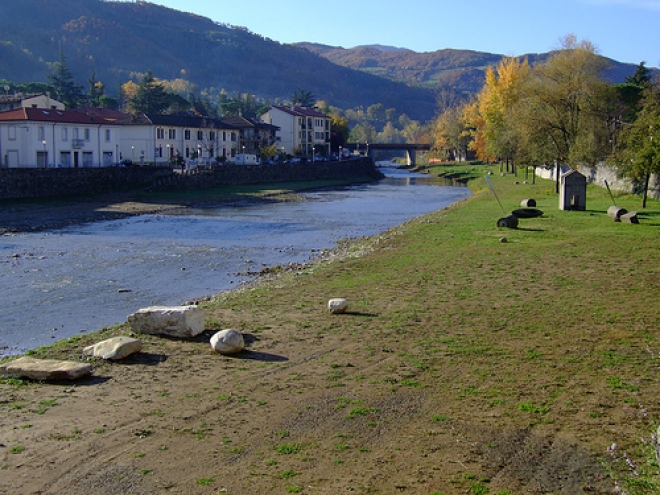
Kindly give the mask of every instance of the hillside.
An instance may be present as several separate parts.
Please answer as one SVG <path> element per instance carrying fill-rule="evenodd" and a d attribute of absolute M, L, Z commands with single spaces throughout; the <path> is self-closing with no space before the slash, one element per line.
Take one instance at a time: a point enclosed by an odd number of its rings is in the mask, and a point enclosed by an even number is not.
<path fill-rule="evenodd" d="M 279 43 L 252 33 L 246 29 L 217 23 L 207 18 L 181 12 L 146 2 L 113 2 L 98 0 L 21 0 L 21 2 L 0 2 L 0 77 L 14 82 L 43 81 L 57 59 L 61 45 L 69 66 L 82 86 L 95 70 L 96 77 L 104 83 L 109 94 L 117 94 L 121 84 L 151 68 L 155 77 L 170 80 L 180 78 L 192 82 L 199 90 L 208 89 L 213 94 L 223 89 L 229 93 L 246 92 L 266 98 L 288 98 L 298 87 L 310 91 L 318 98 L 338 107 L 351 108 L 381 103 L 415 119 L 428 120 L 435 114 L 435 95 L 427 89 L 417 88 L 336 65 L 304 48 Z"/>
<path fill-rule="evenodd" d="M 295 45 L 305 48 L 339 65 L 388 79 L 429 88 L 451 87 L 462 93 L 477 93 L 483 84 L 487 67 L 497 65 L 504 55 L 466 50 L 446 49 L 430 52 L 419 53 L 409 50 L 375 45 L 354 47 L 349 49 L 312 43 L 299 43 Z M 637 65 L 621 63 L 611 59 L 606 59 L 610 67 L 605 76 L 612 82 L 620 83 L 635 72 Z M 550 53 L 522 55 L 531 63 L 542 62 L 547 59 Z"/>

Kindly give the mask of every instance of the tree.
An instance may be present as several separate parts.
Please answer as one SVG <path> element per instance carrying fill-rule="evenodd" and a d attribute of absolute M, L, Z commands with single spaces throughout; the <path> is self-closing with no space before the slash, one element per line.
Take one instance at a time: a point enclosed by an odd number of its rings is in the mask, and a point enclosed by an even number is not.
<path fill-rule="evenodd" d="M 52 73 L 47 75 L 47 80 L 53 89 L 54 97 L 68 108 L 77 108 L 80 104 L 83 98 L 81 86 L 75 83 L 74 77 L 67 64 L 62 50 L 60 49 L 58 62 L 54 63 L 54 68 Z"/>
<path fill-rule="evenodd" d="M 129 107 L 133 113 L 161 114 L 170 106 L 171 100 L 163 85 L 154 78 L 150 69 L 142 78 L 138 86 L 134 96 L 129 99 Z"/>
<path fill-rule="evenodd" d="M 508 167 L 509 159 L 513 159 L 518 153 L 518 146 L 520 141 L 515 132 L 516 127 L 511 123 L 514 107 L 521 99 L 521 92 L 530 75 L 530 68 L 526 60 L 520 62 L 513 58 L 503 58 L 496 70 L 490 67 L 486 74 L 486 83 L 477 97 L 479 116 L 475 121 L 478 139 L 483 139 L 483 146 L 479 146 L 476 150 L 480 159 L 506 158 Z"/>
<path fill-rule="evenodd" d="M 614 160 L 616 164 L 620 175 L 630 178 L 641 183 L 643 195 L 642 208 L 646 208 L 647 197 L 651 174 L 660 174 L 660 87 L 648 87 L 644 95 L 641 108 L 636 121 L 623 132 L 621 144 L 622 148 L 615 156 Z"/>
<path fill-rule="evenodd" d="M 348 140 L 350 132 L 348 119 L 334 112 L 329 114 L 331 121 L 331 150 L 338 150 L 340 146 L 343 147 Z"/>
<path fill-rule="evenodd" d="M 643 87 L 647 87 L 651 81 L 651 71 L 645 66 L 646 62 L 642 61 L 638 66 L 634 74 L 626 79 L 626 83 L 632 84 Z"/>
<path fill-rule="evenodd" d="M 595 48 L 588 41 L 579 42 L 571 35 L 564 39 L 563 48 L 542 64 L 536 66 L 523 89 L 515 110 L 517 134 L 533 152 L 533 157 L 543 163 L 556 163 L 556 192 L 559 192 L 559 168 L 562 163 L 586 163 L 595 165 L 605 153 L 609 144 L 606 107 L 608 87 L 601 76 L 605 66 L 604 60 L 596 54 Z"/>
<path fill-rule="evenodd" d="M 101 82 L 96 79 L 96 71 L 93 72 L 88 82 L 89 87 L 87 97 L 87 101 L 90 106 L 95 107 L 99 107 L 102 105 L 100 103 L 101 99 L 105 94 L 104 86 Z"/>
<path fill-rule="evenodd" d="M 352 128 L 349 137 L 349 142 L 372 143 L 376 140 L 377 132 L 374 126 L 368 123 L 358 124 Z"/>
<path fill-rule="evenodd" d="M 316 102 L 316 97 L 310 92 L 303 89 L 298 89 L 293 92 L 291 99 L 291 104 L 295 106 L 306 107 L 313 107 Z"/>
<path fill-rule="evenodd" d="M 471 133 L 467 123 L 465 120 L 467 103 L 462 105 L 450 108 L 443 112 L 436 121 L 433 137 L 433 148 L 444 158 L 450 160 L 459 160 L 465 158 L 467 155 L 469 144 L 472 139 Z"/>

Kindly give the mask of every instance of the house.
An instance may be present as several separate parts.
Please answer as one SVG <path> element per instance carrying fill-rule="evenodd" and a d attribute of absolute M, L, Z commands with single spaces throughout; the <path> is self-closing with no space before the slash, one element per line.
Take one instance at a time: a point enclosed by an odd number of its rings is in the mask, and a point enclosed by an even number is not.
<path fill-rule="evenodd" d="M 28 107 L 11 110 L 0 113 L 0 167 L 17 168 L 54 167 L 99 167 L 111 165 L 118 161 L 121 125 L 101 118 L 74 111 Z"/>
<path fill-rule="evenodd" d="M 126 115 L 126 119 L 116 121 L 122 125 L 120 152 L 121 159 L 144 164 L 150 163 L 164 164 L 182 159 L 188 163 L 203 163 L 208 164 L 235 156 L 239 145 L 239 129 L 221 121 L 220 119 L 189 115 L 140 115 Z"/>
<path fill-rule="evenodd" d="M 265 147 L 277 144 L 277 135 L 278 127 L 261 121 L 256 119 L 247 118 L 242 116 L 223 118 L 222 122 L 238 129 L 239 133 L 238 152 L 244 154 L 259 154 Z"/>
<path fill-rule="evenodd" d="M 331 129 L 331 119 L 326 115 L 312 108 L 302 107 L 273 106 L 270 110 L 261 116 L 261 120 L 266 123 L 280 128 L 278 135 L 279 147 L 288 154 L 300 154 L 308 156 L 318 153 L 329 153 L 330 149 Z"/>
<path fill-rule="evenodd" d="M 13 95 L 0 95 L 0 112 L 22 108 L 37 108 L 59 110 L 65 110 L 65 105 L 57 100 L 51 99 L 49 95 L 45 94 L 33 94 L 25 95 L 21 93 L 18 93 Z"/>

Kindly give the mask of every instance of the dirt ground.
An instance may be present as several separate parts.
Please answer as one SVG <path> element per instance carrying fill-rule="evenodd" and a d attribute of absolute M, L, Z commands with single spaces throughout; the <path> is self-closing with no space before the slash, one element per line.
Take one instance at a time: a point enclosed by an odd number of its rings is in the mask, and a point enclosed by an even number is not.
<path fill-rule="evenodd" d="M 369 242 L 373 252 L 274 278 L 238 293 L 223 295 L 209 310 L 205 334 L 186 341 L 141 335 L 143 353 L 114 364 L 93 359 L 94 377 L 77 383 L 36 383 L 20 380 L 0 382 L 0 495 L 56 494 L 60 495 L 348 493 L 375 494 L 596 494 L 619 493 L 600 461 L 614 437 L 624 434 L 627 424 L 642 421 L 647 411 L 636 400 L 623 407 L 606 385 L 596 385 L 599 369 L 586 367 L 580 356 L 601 354 L 606 350 L 593 327 L 550 343 L 537 335 L 511 337 L 497 307 L 490 312 L 457 294 L 461 270 L 444 272 L 442 284 L 420 273 L 425 267 L 393 265 L 387 253 L 400 248 L 396 233 L 389 232 Z M 173 207 L 119 200 L 45 210 L 1 211 L 0 225 L 8 229 L 28 229 Z M 233 327 L 244 333 L 248 349 L 233 358 L 213 354 L 207 341 L 215 331 Z M 483 294 L 517 286 L 521 274 L 504 270 L 473 282 Z M 410 277 L 384 278 L 369 295 L 361 292 L 359 280 L 366 276 L 364 263 L 382 270 L 410 270 Z M 71 345 L 52 348 L 45 356 L 81 360 L 80 349 L 89 343 L 87 335 Z M 348 297 L 349 313 L 331 316 L 324 308 L 329 297 Z M 540 295 L 534 291 L 516 293 L 515 311 L 532 304 Z M 533 267 L 535 280 L 554 276 L 550 264 Z M 107 330 L 95 338 L 131 333 L 125 328 Z M 551 413 L 537 398 L 553 397 Z M 465 322 L 465 313 L 480 316 Z M 355 284 L 345 282 L 353 273 Z"/>

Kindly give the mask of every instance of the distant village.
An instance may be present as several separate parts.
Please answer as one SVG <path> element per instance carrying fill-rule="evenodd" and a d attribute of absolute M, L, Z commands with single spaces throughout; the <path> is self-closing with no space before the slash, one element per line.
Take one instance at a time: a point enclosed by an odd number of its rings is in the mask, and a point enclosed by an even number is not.
<path fill-rule="evenodd" d="M 330 117 L 310 107 L 292 106 L 273 106 L 258 118 L 234 117 L 220 118 L 191 115 L 129 114 L 105 108 L 83 107 L 68 111 L 62 102 L 53 99 L 47 94 L 27 94 L 0 95 L 0 168 L 61 168 L 166 165 L 189 170 L 197 167 L 227 163 L 244 164 L 258 163 L 262 160 L 275 161 L 294 156 L 315 158 L 330 155 L 331 121 Z"/>

